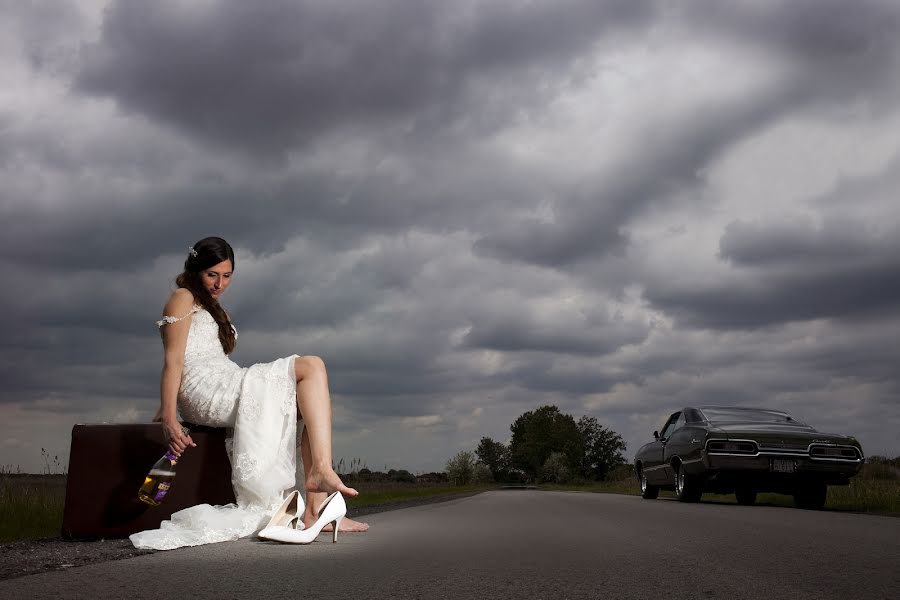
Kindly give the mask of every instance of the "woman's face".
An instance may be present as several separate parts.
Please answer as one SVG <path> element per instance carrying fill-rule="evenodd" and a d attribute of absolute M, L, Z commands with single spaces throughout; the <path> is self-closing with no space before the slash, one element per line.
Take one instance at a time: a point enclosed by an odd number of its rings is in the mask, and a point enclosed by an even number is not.
<path fill-rule="evenodd" d="M 230 283 L 233 267 L 231 260 L 227 260 L 200 272 L 201 279 L 205 287 L 214 299 L 218 300 Z"/>

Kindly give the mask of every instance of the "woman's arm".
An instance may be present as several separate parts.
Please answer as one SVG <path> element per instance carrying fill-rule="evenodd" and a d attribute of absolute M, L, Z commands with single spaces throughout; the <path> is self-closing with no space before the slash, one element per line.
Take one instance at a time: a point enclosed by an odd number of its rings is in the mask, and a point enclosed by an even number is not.
<path fill-rule="evenodd" d="M 184 357 L 188 334 L 193 314 L 176 322 L 163 325 L 162 332 L 164 347 L 164 365 L 162 371 L 160 387 L 160 408 L 157 418 L 162 422 L 169 449 L 178 456 L 189 446 L 195 446 L 190 436 L 183 435 L 181 426 L 177 419 L 177 398 L 183 371 Z M 188 314 L 192 310 L 194 301 L 193 296 L 187 289 L 179 288 L 171 296 L 164 309 L 164 315 L 180 317 Z"/>

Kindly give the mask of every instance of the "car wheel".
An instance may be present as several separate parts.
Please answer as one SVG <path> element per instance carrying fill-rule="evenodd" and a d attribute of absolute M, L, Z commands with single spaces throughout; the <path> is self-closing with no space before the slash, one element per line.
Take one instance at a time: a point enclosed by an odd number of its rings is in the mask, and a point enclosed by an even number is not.
<path fill-rule="evenodd" d="M 738 504 L 745 505 L 751 505 L 755 504 L 757 497 L 757 490 L 750 486 L 739 486 L 735 489 L 735 493 Z"/>
<path fill-rule="evenodd" d="M 827 496 L 827 485 L 824 481 L 818 480 L 801 482 L 793 494 L 795 506 L 802 509 L 817 510 L 824 508 Z"/>
<path fill-rule="evenodd" d="M 698 479 L 687 474 L 682 464 L 679 463 L 676 467 L 676 495 L 679 501 L 686 502 L 696 502 L 700 500 L 702 493 L 701 483 Z"/>
<path fill-rule="evenodd" d="M 642 498 L 647 499 L 657 499 L 659 492 L 659 487 L 649 484 L 643 469 L 639 469 L 639 478 Z"/>

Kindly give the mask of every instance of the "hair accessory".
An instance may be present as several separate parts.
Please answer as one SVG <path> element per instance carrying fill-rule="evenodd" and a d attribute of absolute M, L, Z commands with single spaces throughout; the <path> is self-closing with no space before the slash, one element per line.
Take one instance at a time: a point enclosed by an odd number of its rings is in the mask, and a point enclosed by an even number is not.
<path fill-rule="evenodd" d="M 192 247 L 190 247 L 189 250 L 190 253 L 193 258 L 197 258 L 198 254 L 196 250 Z"/>

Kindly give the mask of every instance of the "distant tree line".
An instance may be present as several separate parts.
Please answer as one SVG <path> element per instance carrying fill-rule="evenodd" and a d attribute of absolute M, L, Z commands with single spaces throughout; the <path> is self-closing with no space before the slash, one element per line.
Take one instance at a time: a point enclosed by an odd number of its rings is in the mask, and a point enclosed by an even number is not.
<path fill-rule="evenodd" d="M 866 463 L 860 476 L 864 479 L 876 479 L 892 481 L 896 481 L 900 480 L 900 456 L 892 458 L 877 455 L 873 455 L 866 458 Z"/>
<path fill-rule="evenodd" d="M 447 462 L 447 473 L 450 481 L 458 485 L 490 481 L 511 483 L 540 482 L 564 483 L 574 480 L 606 480 L 612 472 L 620 473 L 625 462 L 623 455 L 627 447 L 618 433 L 600 424 L 596 417 L 582 416 L 576 421 L 573 416 L 563 413 L 555 406 L 547 405 L 521 415 L 510 426 L 512 434 L 509 446 L 484 436 L 474 452 L 461 451 Z"/>
<path fill-rule="evenodd" d="M 889 458 L 885 456 L 876 455 L 872 455 L 867 458 L 867 462 L 873 464 L 881 464 L 890 466 L 896 468 L 900 468 L 900 456 Z"/>
<path fill-rule="evenodd" d="M 388 469 L 385 465 L 385 471 L 374 471 L 368 468 L 359 457 L 350 460 L 346 465 L 342 457 L 334 468 L 342 477 L 355 483 L 364 482 L 383 483 L 387 482 L 404 483 L 415 483 L 423 481 L 433 482 L 448 481 L 445 473 L 429 473 L 421 475 L 414 475 L 405 469 Z"/>

